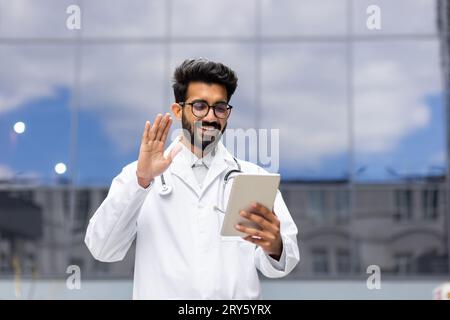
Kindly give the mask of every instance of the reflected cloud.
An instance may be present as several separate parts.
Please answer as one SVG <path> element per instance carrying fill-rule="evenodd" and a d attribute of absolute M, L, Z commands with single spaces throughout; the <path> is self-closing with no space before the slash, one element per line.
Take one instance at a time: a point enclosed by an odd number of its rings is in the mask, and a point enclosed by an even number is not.
<path fill-rule="evenodd" d="M 259 119 L 260 128 L 280 129 L 281 157 L 288 165 L 317 170 L 330 159 L 348 152 L 348 117 L 346 44 L 337 42 L 263 43 L 262 48 L 262 92 L 259 98 L 261 106 L 257 106 L 255 75 L 254 43 L 230 42 L 212 44 L 203 42 L 173 43 L 168 67 L 165 58 L 167 53 L 163 44 L 91 44 L 82 46 L 81 85 L 81 111 L 90 112 L 98 118 L 104 132 L 122 154 L 135 152 L 136 140 L 146 119 L 151 120 L 156 113 L 168 110 L 172 98 L 170 85 L 173 68 L 185 58 L 201 56 L 230 64 L 237 72 L 240 78 L 238 90 L 233 100 L 240 108 L 233 111 L 232 125 L 236 128 L 256 127 Z M 401 144 L 402 139 L 432 124 L 424 96 L 441 92 L 438 40 L 400 40 L 396 42 L 357 42 L 354 47 L 355 131 L 357 153 L 370 154 L 390 153 Z M 57 88 L 74 88 L 75 63 L 74 46 L 70 44 L 22 45 L 0 46 L 0 114 L 14 111 L 31 100 L 57 96 Z M 262 35 L 329 34 L 344 34 L 345 1 L 328 1 L 318 4 L 312 1 L 281 1 L 263 0 L 262 5 Z M 119 1 L 110 2 L 97 0 L 88 2 L 85 7 L 86 23 L 83 37 L 103 37 L 164 36 L 164 11 L 166 7 L 162 1 L 131 1 L 123 17 Z M 218 2 L 212 11 L 209 3 L 175 0 L 172 7 L 175 16 L 198 17 L 202 19 L 174 19 L 171 24 L 173 36 L 252 36 L 254 32 L 254 2 Z M 67 2 L 22 0 L 0 2 L 3 10 L 2 36 L 15 37 L 31 37 L 46 36 L 73 37 L 71 33 L 53 27 L 61 21 L 60 11 Z M 401 10 L 405 1 L 379 2 L 384 9 L 384 32 L 406 33 L 405 24 L 414 32 L 434 32 L 434 1 L 410 0 L 402 20 L 391 20 L 392 13 Z M 239 7 L 230 23 L 215 25 L 232 6 Z M 355 1 L 354 13 L 363 10 L 365 2 Z M 272 19 L 282 12 L 285 16 L 283 20 Z M 109 4 L 112 10 L 101 10 Z M 358 31 L 361 20 L 354 25 Z"/>

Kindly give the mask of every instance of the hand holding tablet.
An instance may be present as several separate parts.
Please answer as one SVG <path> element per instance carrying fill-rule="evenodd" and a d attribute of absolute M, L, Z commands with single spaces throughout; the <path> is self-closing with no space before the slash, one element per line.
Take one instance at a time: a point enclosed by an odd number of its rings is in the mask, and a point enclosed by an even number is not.
<path fill-rule="evenodd" d="M 248 235 L 235 229 L 237 223 L 250 228 L 260 229 L 259 225 L 241 216 L 240 213 L 243 210 L 248 210 L 250 204 L 256 202 L 262 204 L 270 210 L 273 209 L 275 199 L 280 180 L 280 174 L 265 174 L 261 175 L 249 174 L 240 174 L 234 178 L 234 179 L 221 231 L 221 236 L 238 236 L 243 237 Z"/>

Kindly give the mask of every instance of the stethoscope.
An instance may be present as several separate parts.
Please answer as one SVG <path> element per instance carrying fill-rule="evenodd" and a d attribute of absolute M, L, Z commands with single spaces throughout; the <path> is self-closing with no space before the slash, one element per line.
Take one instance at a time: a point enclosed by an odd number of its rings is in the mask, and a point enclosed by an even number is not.
<path fill-rule="evenodd" d="M 168 186 L 165 181 L 164 174 L 161 174 L 160 178 L 162 186 L 161 190 L 159 192 L 160 195 L 164 196 L 170 194 L 172 191 L 172 186 Z"/>
<path fill-rule="evenodd" d="M 232 177 L 231 174 L 236 173 L 242 173 L 242 169 L 241 166 L 235 157 L 233 157 L 233 159 L 237 165 L 237 169 L 234 169 L 230 170 L 225 174 L 224 179 L 222 191 L 222 198 L 224 197 L 225 187 Z M 164 177 L 164 174 L 161 174 L 160 177 L 162 187 L 159 191 L 160 196 L 166 196 L 170 194 L 173 190 L 172 186 L 168 185 L 167 184 Z M 223 213 L 224 213 L 224 210 L 219 208 L 218 206 L 214 206 L 213 208 Z M 222 207 L 223 205 L 223 198 L 222 200 Z"/>
<path fill-rule="evenodd" d="M 219 211 L 221 213 L 225 213 L 224 205 L 225 189 L 227 184 L 230 180 L 230 179 L 235 177 L 230 175 L 234 173 L 242 173 L 241 166 L 235 157 L 233 157 L 233 159 L 235 162 L 237 166 L 237 169 L 234 169 L 230 170 L 225 174 L 222 189 L 222 196 L 218 195 L 219 196 L 217 197 L 222 199 L 221 203 L 221 207 L 220 207 L 217 205 L 212 206 L 213 210 Z"/>

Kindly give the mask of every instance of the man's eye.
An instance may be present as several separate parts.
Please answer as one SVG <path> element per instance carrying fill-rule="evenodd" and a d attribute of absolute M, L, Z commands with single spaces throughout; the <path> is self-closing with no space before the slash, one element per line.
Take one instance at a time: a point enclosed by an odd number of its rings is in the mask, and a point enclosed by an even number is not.
<path fill-rule="evenodd" d="M 192 107 L 198 110 L 203 110 L 207 108 L 207 105 L 205 103 L 201 102 L 197 102 L 195 103 L 191 106 L 194 106 Z"/>
<path fill-rule="evenodd" d="M 215 106 L 216 110 L 216 111 L 221 112 L 226 112 L 227 110 L 227 105 L 225 104 L 218 104 Z"/>

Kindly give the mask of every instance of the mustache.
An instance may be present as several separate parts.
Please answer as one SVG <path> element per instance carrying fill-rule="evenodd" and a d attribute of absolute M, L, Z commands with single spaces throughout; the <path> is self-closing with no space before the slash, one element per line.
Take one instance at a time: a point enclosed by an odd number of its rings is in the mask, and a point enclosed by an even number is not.
<path fill-rule="evenodd" d="M 207 126 L 213 127 L 214 128 L 218 130 L 221 130 L 221 126 L 220 123 L 216 122 L 202 121 L 196 121 L 195 124 L 196 127 Z"/>

